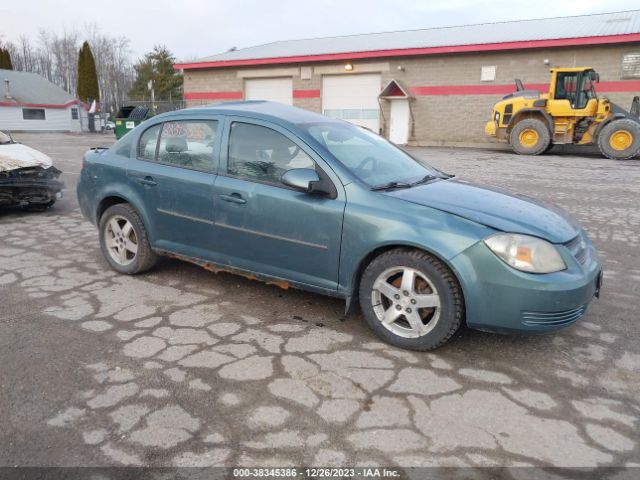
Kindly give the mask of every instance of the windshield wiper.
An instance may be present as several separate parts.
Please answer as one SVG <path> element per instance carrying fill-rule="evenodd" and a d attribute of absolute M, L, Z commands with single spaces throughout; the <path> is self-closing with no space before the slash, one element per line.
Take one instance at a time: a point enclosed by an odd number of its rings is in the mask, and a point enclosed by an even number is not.
<path fill-rule="evenodd" d="M 378 185 L 371 188 L 372 191 L 376 191 L 393 189 L 398 188 L 410 188 L 413 184 L 405 182 L 396 181 L 392 181 L 384 184 Z"/>
<path fill-rule="evenodd" d="M 410 184 L 412 186 L 414 186 L 426 183 L 441 177 L 438 177 L 432 174 L 427 174 L 422 178 Z"/>

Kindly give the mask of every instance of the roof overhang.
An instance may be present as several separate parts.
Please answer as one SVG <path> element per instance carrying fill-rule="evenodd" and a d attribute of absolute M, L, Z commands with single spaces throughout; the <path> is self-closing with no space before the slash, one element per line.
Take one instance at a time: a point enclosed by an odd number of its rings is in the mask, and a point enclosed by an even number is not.
<path fill-rule="evenodd" d="M 557 47 L 604 45 L 609 44 L 640 42 L 640 33 L 626 34 L 538 40 L 462 45 L 365 51 L 357 52 L 347 52 L 279 57 L 195 62 L 174 64 L 174 69 L 179 70 L 205 69 L 244 66 L 269 65 L 279 64 L 335 61 L 404 56 L 415 56 L 430 55 L 497 51 Z"/>
<path fill-rule="evenodd" d="M 382 91 L 379 95 L 379 98 L 384 99 L 390 100 L 399 99 L 410 99 L 414 98 L 413 94 L 411 93 L 410 89 L 406 88 L 401 82 L 393 78 Z"/>
<path fill-rule="evenodd" d="M 85 103 L 81 101 L 77 100 L 73 100 L 63 104 L 50 104 L 32 103 L 16 101 L 0 101 L 0 107 L 16 107 L 39 108 L 43 108 L 64 109 L 74 105 L 80 106 L 87 111 L 90 107 Z"/>

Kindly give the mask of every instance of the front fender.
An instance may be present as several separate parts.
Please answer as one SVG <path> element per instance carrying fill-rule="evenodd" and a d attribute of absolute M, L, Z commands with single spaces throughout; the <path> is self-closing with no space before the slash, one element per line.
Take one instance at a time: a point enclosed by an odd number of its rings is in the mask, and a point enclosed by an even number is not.
<path fill-rule="evenodd" d="M 366 191 L 349 185 L 346 188 L 349 200 L 345 210 L 340 261 L 339 281 L 338 290 L 347 297 L 354 295 L 360 274 L 377 252 L 396 247 L 405 247 L 421 249 L 433 255 L 445 263 L 456 274 L 455 269 L 450 260 L 480 240 L 496 231 L 490 228 L 448 213 L 388 196 L 383 197 L 373 192 Z"/>

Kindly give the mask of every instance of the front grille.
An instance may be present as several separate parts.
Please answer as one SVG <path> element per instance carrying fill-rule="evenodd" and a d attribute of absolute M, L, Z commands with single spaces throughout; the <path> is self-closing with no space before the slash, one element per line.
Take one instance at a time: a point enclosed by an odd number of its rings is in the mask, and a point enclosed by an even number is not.
<path fill-rule="evenodd" d="M 521 314 L 522 324 L 529 326 L 557 326 L 569 324 L 579 319 L 586 312 L 587 304 L 570 310 L 556 312 L 544 312 L 522 311 Z"/>
<path fill-rule="evenodd" d="M 580 264 L 584 265 L 587 259 L 588 251 L 587 242 L 583 239 L 582 233 L 575 237 L 575 238 L 564 244 L 566 248 L 567 248 Z"/>

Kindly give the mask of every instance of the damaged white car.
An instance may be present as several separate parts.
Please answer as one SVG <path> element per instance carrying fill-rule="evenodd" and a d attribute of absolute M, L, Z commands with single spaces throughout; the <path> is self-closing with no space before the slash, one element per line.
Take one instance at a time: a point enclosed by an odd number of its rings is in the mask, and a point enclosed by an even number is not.
<path fill-rule="evenodd" d="M 40 210 L 50 207 L 61 197 L 64 185 L 59 179 L 61 171 L 54 167 L 51 158 L 43 153 L 27 146 L 16 142 L 7 134 L 0 132 L 0 206 L 19 205 L 29 209 Z"/>

